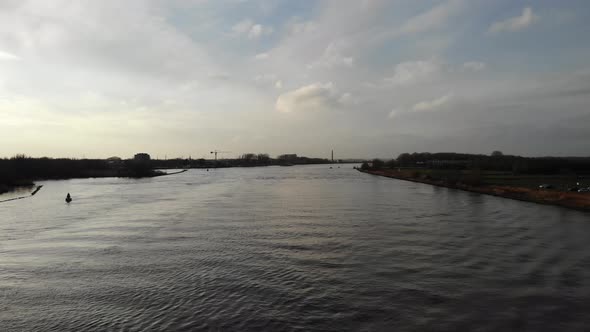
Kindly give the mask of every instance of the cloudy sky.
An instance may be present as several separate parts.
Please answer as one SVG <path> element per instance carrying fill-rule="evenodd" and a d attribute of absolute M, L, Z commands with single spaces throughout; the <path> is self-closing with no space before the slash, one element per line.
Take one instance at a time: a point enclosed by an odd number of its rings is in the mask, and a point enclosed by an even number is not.
<path fill-rule="evenodd" d="M 525 155 L 590 155 L 590 2 L 583 0 L 423 0 L 244 1 L 240 0 L 130 0 L 126 1 L 0 0 L 0 157 L 23 153 L 34 156 L 94 157 L 129 156 L 142 150 L 158 157 L 208 157 L 212 149 L 231 151 L 229 157 L 246 152 L 289 153 L 326 158 L 334 148 L 336 157 L 389 157 L 412 151 L 502 152 Z"/>

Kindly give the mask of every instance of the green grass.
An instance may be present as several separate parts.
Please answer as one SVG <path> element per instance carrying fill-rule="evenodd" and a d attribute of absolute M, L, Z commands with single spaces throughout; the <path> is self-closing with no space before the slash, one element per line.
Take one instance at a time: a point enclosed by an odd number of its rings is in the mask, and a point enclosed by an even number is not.
<path fill-rule="evenodd" d="M 495 175 L 485 174 L 483 177 L 485 183 L 493 185 L 506 185 L 530 188 L 537 188 L 542 184 L 546 184 L 554 186 L 556 189 L 565 190 L 576 185 L 578 181 L 582 187 L 590 186 L 590 177 L 577 177 L 570 175 Z"/>
<path fill-rule="evenodd" d="M 406 174 L 413 174 L 419 178 L 423 178 L 427 176 L 433 179 L 455 179 L 459 178 L 463 179 L 476 177 L 485 185 L 498 185 L 522 187 L 534 189 L 538 189 L 541 184 L 546 184 L 554 186 L 558 190 L 567 190 L 568 188 L 576 186 L 576 182 L 580 182 L 580 187 L 590 187 L 590 176 L 578 176 L 566 174 L 548 175 L 523 175 L 521 174 L 515 175 L 510 172 L 484 171 L 476 171 L 466 170 L 462 171 L 454 170 L 430 169 L 424 169 L 418 168 L 412 169 L 406 168 L 401 171 Z"/>

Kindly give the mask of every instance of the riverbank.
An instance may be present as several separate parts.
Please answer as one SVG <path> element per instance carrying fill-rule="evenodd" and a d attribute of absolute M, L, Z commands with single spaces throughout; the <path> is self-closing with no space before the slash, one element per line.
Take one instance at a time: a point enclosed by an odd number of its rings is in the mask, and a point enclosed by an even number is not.
<path fill-rule="evenodd" d="M 32 187 L 34 186 L 34 182 L 30 181 L 24 181 L 20 182 L 0 183 L 0 194 L 2 194 L 10 192 L 16 190 L 20 188 L 27 188 Z"/>
<path fill-rule="evenodd" d="M 159 172 L 158 173 L 150 177 L 158 177 L 172 175 L 183 173 L 189 171 L 186 169 L 184 169 L 182 170 L 170 173 L 158 171 L 155 172 Z"/>
<path fill-rule="evenodd" d="M 453 184 L 440 180 L 414 177 L 410 174 L 392 169 L 382 170 L 360 170 L 358 171 L 374 175 L 387 177 L 401 180 L 428 184 L 436 186 L 462 190 L 477 193 L 518 200 L 536 203 L 540 204 L 553 205 L 590 212 L 590 193 L 585 193 L 569 192 L 550 190 L 542 190 L 520 187 L 501 185 L 470 185 L 459 182 Z"/>
<path fill-rule="evenodd" d="M 152 170 L 147 174 L 143 174 L 140 176 L 128 173 L 123 173 L 119 170 L 100 170 L 92 171 L 94 170 L 85 171 L 84 174 L 68 177 L 44 177 L 36 178 L 35 181 L 56 180 L 84 179 L 89 178 L 114 178 L 118 177 L 139 178 L 146 178 L 159 177 L 178 174 L 186 172 L 188 170 L 186 169 L 170 173 L 157 170 Z M 8 193 L 19 190 L 23 190 L 27 188 L 33 188 L 36 184 L 32 181 L 27 180 L 14 183 L 6 184 L 0 184 L 0 194 Z"/>
<path fill-rule="evenodd" d="M 31 197 L 37 194 L 43 187 L 43 185 L 39 185 L 41 186 L 37 186 L 34 191 L 33 191 L 28 195 L 21 196 L 9 198 L 7 199 L 0 199 L 0 203 L 8 202 L 10 201 L 19 200 Z"/>

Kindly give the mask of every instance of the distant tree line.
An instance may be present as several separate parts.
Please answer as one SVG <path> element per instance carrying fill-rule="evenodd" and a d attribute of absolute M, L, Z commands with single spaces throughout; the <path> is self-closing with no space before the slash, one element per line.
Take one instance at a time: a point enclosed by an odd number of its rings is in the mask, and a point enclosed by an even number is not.
<path fill-rule="evenodd" d="M 271 158 L 267 153 L 244 153 L 239 158 L 212 160 L 202 159 L 204 158 L 194 159 L 190 158 L 186 159 L 180 158 L 162 160 L 162 159 L 151 160 L 155 168 L 169 169 L 174 168 L 178 169 L 187 168 L 214 168 L 237 167 L 252 167 L 261 166 L 284 165 L 320 164 L 326 164 L 331 162 L 327 159 L 321 158 L 312 158 L 301 156 L 294 154 L 286 154 L 280 155 L 276 158 Z"/>
<path fill-rule="evenodd" d="M 385 161 L 377 159 L 362 166 L 365 168 L 371 167 L 376 168 L 420 168 L 437 169 L 460 170 L 474 170 L 508 172 L 515 174 L 590 174 L 590 157 L 526 157 L 510 155 L 505 155 L 499 151 L 494 151 L 491 155 L 454 153 L 402 153 L 397 158 Z"/>
<path fill-rule="evenodd" d="M 139 162 L 134 160 L 114 161 L 98 159 L 79 159 L 57 158 L 34 158 L 23 155 L 17 155 L 11 158 L 0 158 L 0 191 L 4 191 L 9 187 L 27 185 L 32 185 L 34 180 L 49 179 L 62 179 L 77 178 L 100 177 L 139 177 L 152 176 L 160 174 L 153 170 L 153 165 L 149 162 Z"/>
<path fill-rule="evenodd" d="M 161 160 L 137 160 L 133 159 L 123 160 L 115 157 L 107 159 L 80 159 L 58 158 L 34 158 L 23 155 L 17 155 L 11 158 L 0 158 L 0 192 L 6 191 L 12 187 L 27 185 L 33 185 L 33 181 L 47 179 L 59 179 L 101 177 L 148 177 L 163 174 L 159 169 L 169 169 L 239 167 L 245 167 L 281 165 L 316 164 L 330 163 L 328 159 L 302 157 L 294 154 L 282 155 L 275 159 L 264 153 L 246 153 L 235 159 L 208 160 L 204 159 L 180 158 Z"/>
<path fill-rule="evenodd" d="M 80 160 L 61 158 L 57 159 L 49 158 L 33 158 L 22 155 L 18 155 L 8 159 L 0 159 L 0 183 L 11 183 L 20 181 L 24 179 L 30 180 L 41 179 L 54 179 L 80 177 L 85 176 L 88 171 L 103 171 L 109 168 L 107 163 L 103 160 L 84 159 Z"/>

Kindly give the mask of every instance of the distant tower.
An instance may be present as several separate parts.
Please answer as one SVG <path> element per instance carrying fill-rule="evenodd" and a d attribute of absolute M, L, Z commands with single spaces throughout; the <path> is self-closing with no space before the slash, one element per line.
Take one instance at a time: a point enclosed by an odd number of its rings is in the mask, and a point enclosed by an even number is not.
<path fill-rule="evenodd" d="M 333 164 L 334 161 L 334 153 L 332 149 L 331 154 L 331 158 Z"/>

